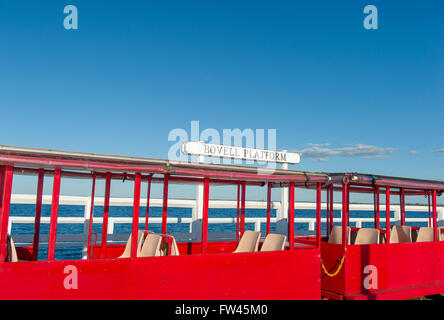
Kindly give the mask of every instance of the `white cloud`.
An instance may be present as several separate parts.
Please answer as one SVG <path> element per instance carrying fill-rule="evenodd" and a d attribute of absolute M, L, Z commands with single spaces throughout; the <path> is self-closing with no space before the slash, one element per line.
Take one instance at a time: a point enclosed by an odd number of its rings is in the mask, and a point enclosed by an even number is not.
<path fill-rule="evenodd" d="M 413 150 L 408 153 L 411 155 L 416 155 L 420 154 L 418 151 L 414 150 Z"/>
<path fill-rule="evenodd" d="M 328 144 L 309 144 L 310 147 L 302 150 L 296 151 L 301 154 L 301 157 L 311 158 L 318 161 L 326 161 L 330 157 L 336 156 L 343 157 L 358 157 L 368 159 L 387 158 L 389 153 L 390 154 L 396 150 L 395 148 L 387 148 L 361 144 L 354 144 L 347 147 L 337 148 L 330 148 Z M 444 148 L 443 153 L 444 155 Z"/>
<path fill-rule="evenodd" d="M 434 150 L 433 151 L 433 152 L 439 155 L 444 155 L 444 148 L 440 148 L 442 149 Z"/>
<path fill-rule="evenodd" d="M 319 144 L 312 143 L 308 143 L 307 145 L 315 147 L 317 146 L 318 147 L 328 146 L 331 144 L 327 143 Z"/>

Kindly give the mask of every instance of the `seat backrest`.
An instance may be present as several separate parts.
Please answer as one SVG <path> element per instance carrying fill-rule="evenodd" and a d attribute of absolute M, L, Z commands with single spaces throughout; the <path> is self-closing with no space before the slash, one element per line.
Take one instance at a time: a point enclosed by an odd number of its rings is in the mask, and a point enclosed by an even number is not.
<path fill-rule="evenodd" d="M 167 239 L 171 239 L 171 245 L 170 252 L 168 252 L 168 248 L 169 246 L 168 242 L 163 242 L 162 241 L 160 250 L 162 256 L 178 256 L 179 254 L 178 246 L 174 237 L 169 235 Z"/>
<path fill-rule="evenodd" d="M 131 248 L 132 238 L 132 234 L 130 234 L 129 238 L 125 247 L 123 254 L 117 258 L 129 258 L 131 255 Z M 137 252 L 137 256 L 139 256 L 143 239 L 143 231 L 139 230 L 138 233 L 138 239 Z"/>
<path fill-rule="evenodd" d="M 8 235 L 7 236 L 7 254 L 6 261 L 9 262 L 18 262 L 18 258 L 16 249 L 12 236 Z"/>
<path fill-rule="evenodd" d="M 409 226 L 399 226 L 397 225 L 392 227 L 390 234 L 390 243 L 411 243 L 412 241 L 412 234 L 411 227 Z"/>
<path fill-rule="evenodd" d="M 174 237 L 172 237 L 171 253 L 169 254 L 172 256 L 178 256 L 180 254 L 179 251 L 176 241 Z"/>
<path fill-rule="evenodd" d="M 286 240 L 286 236 L 285 235 L 269 233 L 266 237 L 264 241 L 260 250 L 261 252 L 266 251 L 280 251 L 284 249 L 285 244 Z"/>
<path fill-rule="evenodd" d="M 159 256 L 161 255 L 160 251 L 160 247 L 162 238 L 161 235 L 160 235 L 153 233 L 148 233 L 148 234 L 145 239 L 142 247 L 140 251 L 139 257 L 152 257 Z"/>
<path fill-rule="evenodd" d="M 258 251 L 258 246 L 261 233 L 254 231 L 249 230 L 245 231 L 240 240 L 237 247 L 234 252 L 234 253 L 245 252 L 253 252 Z"/>
<path fill-rule="evenodd" d="M 329 243 L 342 244 L 342 226 L 333 226 L 333 227 L 330 233 L 328 240 Z M 347 226 L 347 244 L 350 244 L 351 234 L 351 228 Z"/>
<path fill-rule="evenodd" d="M 433 228 L 427 227 L 420 227 L 418 231 L 416 242 L 429 242 L 434 241 L 434 232 Z"/>
<path fill-rule="evenodd" d="M 380 240 L 380 232 L 378 229 L 372 228 L 362 228 L 358 230 L 354 244 L 356 245 L 371 244 L 378 244 Z"/>

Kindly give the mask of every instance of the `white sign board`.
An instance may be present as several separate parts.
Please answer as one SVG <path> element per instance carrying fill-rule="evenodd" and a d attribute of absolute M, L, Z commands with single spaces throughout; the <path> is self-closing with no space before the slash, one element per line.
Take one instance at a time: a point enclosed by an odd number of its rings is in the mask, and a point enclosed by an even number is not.
<path fill-rule="evenodd" d="M 211 144 L 200 142 L 185 142 L 182 146 L 182 153 L 186 154 L 202 156 L 222 157 L 227 158 L 268 162 L 272 162 L 294 164 L 298 164 L 300 161 L 300 155 L 296 153 L 292 153 L 280 151 L 267 150 L 221 145 Z"/>

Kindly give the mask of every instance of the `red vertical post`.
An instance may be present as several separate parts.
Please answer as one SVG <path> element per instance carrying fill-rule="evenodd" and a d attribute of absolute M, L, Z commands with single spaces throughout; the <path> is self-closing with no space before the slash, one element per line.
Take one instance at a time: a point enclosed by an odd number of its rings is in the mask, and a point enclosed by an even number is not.
<path fill-rule="evenodd" d="M 321 196 L 321 183 L 317 183 L 316 200 L 316 247 L 319 248 L 321 244 Z"/>
<path fill-rule="evenodd" d="M 347 226 L 350 226 L 350 212 L 349 208 L 350 202 L 350 189 L 348 183 L 347 185 L 347 189 L 346 200 L 346 204 L 347 220 Z"/>
<path fill-rule="evenodd" d="M 4 190 L 5 184 L 4 186 L 5 178 L 6 166 L 0 166 L 0 233 L 1 235 L 2 226 L 1 219 L 3 207 L 3 198 Z"/>
<path fill-rule="evenodd" d="M 266 232 L 267 236 L 270 232 L 271 216 L 271 182 L 268 182 L 267 189 L 267 221 Z"/>
<path fill-rule="evenodd" d="M 6 166 L 0 166 L 0 235 L 1 235 L 2 227 L 2 221 L 3 207 L 3 203 L 5 182 L 5 178 Z M 1 239 L 1 236 L 0 237 Z"/>
<path fill-rule="evenodd" d="M 44 175 L 44 169 L 39 169 L 37 185 L 36 206 L 35 211 L 34 234 L 32 246 L 33 246 L 32 253 L 32 260 L 36 261 L 38 258 L 39 243 L 40 227 L 41 218 L 42 202 L 43 191 Z"/>
<path fill-rule="evenodd" d="M 6 166 L 0 166 L 0 216 L 2 213 L 3 193 L 4 188 L 4 184 L 5 176 Z M 1 219 L 0 222 L 0 234 L 1 232 L 1 227 L 2 229 L 1 223 Z"/>
<path fill-rule="evenodd" d="M 141 174 L 137 172 L 135 175 L 134 186 L 133 209 L 132 230 L 131 253 L 131 258 L 135 258 L 137 255 L 138 235 L 138 231 L 140 204 L 140 200 L 141 178 Z"/>
<path fill-rule="evenodd" d="M 345 248 L 348 240 L 347 237 L 348 215 L 348 201 L 347 197 L 348 193 L 348 185 L 344 183 L 343 182 L 342 191 L 342 243 Z"/>
<path fill-rule="evenodd" d="M 3 218 L 2 220 L 3 215 L 3 211 L 4 195 L 5 180 L 6 166 L 0 166 L 0 241 L 2 238 L 2 228 L 3 222 L 2 224 Z M 4 242 L 1 242 L 0 245 L 0 252 L 2 251 L 1 246 L 3 243 L 7 244 Z M 8 224 L 9 222 L 9 213 L 8 215 Z M 0 260 L 0 262 L 4 261 L 5 260 Z M 8 229 L 8 226 L 6 226 L 6 229 Z"/>
<path fill-rule="evenodd" d="M 107 172 L 106 176 L 105 189 L 104 210 L 103 218 L 102 231 L 101 252 L 101 258 L 105 258 L 106 256 L 107 240 L 109 209 L 110 205 L 110 197 L 111 177 L 111 173 Z"/>
<path fill-rule="evenodd" d="M 436 190 L 433 190 L 432 197 L 433 215 L 433 220 L 434 236 L 434 240 L 435 242 L 438 241 L 437 224 L 437 203 L 436 194 Z"/>
<path fill-rule="evenodd" d="M 208 231 L 208 223 L 209 201 L 209 179 L 207 176 L 204 180 L 203 201 L 203 206 L 202 227 L 202 238 L 201 251 L 202 255 L 207 253 Z"/>
<path fill-rule="evenodd" d="M 56 168 L 54 172 L 53 187 L 52 200 L 51 209 L 50 226 L 48 244 L 48 253 L 47 260 L 50 261 L 54 260 L 56 243 L 57 229 L 58 210 L 59 204 L 60 187 L 61 177 L 61 170 Z"/>
<path fill-rule="evenodd" d="M 237 186 L 237 217 L 236 234 L 236 241 L 240 240 L 239 239 L 239 235 L 240 213 L 240 183 L 238 183 Z"/>
<path fill-rule="evenodd" d="M 7 256 L 7 237 L 9 220 L 10 204 L 12 187 L 13 175 L 13 166 L 7 166 L 2 168 L 1 172 L 2 176 L 1 183 L 2 186 L 0 192 L 1 199 L 0 222 L 0 262 L 4 262 Z"/>
<path fill-rule="evenodd" d="M 327 237 L 330 233 L 330 203 L 329 199 L 330 195 L 329 189 L 330 187 L 328 184 L 326 187 L 326 225 Z"/>
<path fill-rule="evenodd" d="M 294 249 L 294 214 L 295 190 L 295 186 L 294 181 L 291 181 L 289 185 L 289 189 L 288 218 L 288 233 L 289 249 L 292 250 Z"/>
<path fill-rule="evenodd" d="M 376 186 L 375 189 L 375 228 L 378 229 L 380 228 L 380 193 L 379 186 Z"/>
<path fill-rule="evenodd" d="M 161 230 L 162 234 L 166 234 L 167 228 L 167 218 L 168 198 L 168 182 L 169 174 L 165 174 L 164 177 L 163 199 L 163 203 L 162 220 L 162 226 Z"/>
<path fill-rule="evenodd" d="M 388 186 L 386 186 L 386 242 L 387 244 L 390 243 L 390 187 Z"/>
<path fill-rule="evenodd" d="M 400 202 L 401 220 L 401 225 L 405 226 L 405 192 L 404 188 L 400 188 Z"/>
<path fill-rule="evenodd" d="M 241 183 L 241 192 L 242 196 L 241 201 L 241 210 L 240 229 L 240 236 L 242 236 L 245 230 L 245 214 L 246 188 L 246 183 L 247 182 L 243 181 Z"/>
<path fill-rule="evenodd" d="M 150 196 L 151 186 L 152 176 L 149 176 L 148 178 L 147 195 L 146 213 L 145 222 L 145 231 L 149 230 L 148 229 L 149 210 L 150 208 Z"/>
<path fill-rule="evenodd" d="M 430 196 L 430 192 L 427 193 L 428 199 L 428 210 L 429 218 L 429 222 L 428 226 L 431 227 L 432 227 L 431 214 L 431 205 Z"/>
<path fill-rule="evenodd" d="M 333 194 L 334 184 L 330 185 L 330 218 L 330 230 L 332 230 L 334 223 L 333 221 L 334 217 L 334 207 Z"/>
<path fill-rule="evenodd" d="M 343 183 L 342 188 L 342 202 L 341 217 L 342 221 L 341 223 L 342 229 L 345 223 L 344 217 L 345 207 L 345 186 Z M 343 238 L 344 234 L 342 231 L 342 236 Z"/>
<path fill-rule="evenodd" d="M 94 204 L 95 192 L 96 174 L 95 172 L 93 173 L 92 184 L 91 198 L 90 213 L 89 221 L 88 236 L 87 255 L 87 259 L 91 259 L 92 257 L 91 252 L 92 254 L 91 245 L 91 240 L 93 221 Z"/>

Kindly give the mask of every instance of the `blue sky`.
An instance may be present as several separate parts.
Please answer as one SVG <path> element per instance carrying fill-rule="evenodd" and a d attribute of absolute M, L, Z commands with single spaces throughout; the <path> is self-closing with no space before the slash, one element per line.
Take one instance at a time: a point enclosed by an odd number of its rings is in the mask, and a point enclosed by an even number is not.
<path fill-rule="evenodd" d="M 444 108 L 444 3 L 440 1 L 303 1 L 145 1 L 48 1 L 40 2 L 0 0 L 0 106 L 4 121 L 0 127 L 0 144 L 165 158 L 171 145 L 167 134 L 174 128 L 190 129 L 190 121 L 198 119 L 201 128 L 228 129 L 277 129 L 277 148 L 303 151 L 302 163 L 292 168 L 313 171 L 353 171 L 424 178 L 444 179 L 443 156 L 433 151 L 444 148 L 443 130 Z M 79 30 L 63 29 L 64 5 L 77 5 Z M 373 3 L 378 9 L 378 30 L 365 30 L 363 7 Z M 18 192 L 27 192 L 27 185 L 23 183 L 14 188 Z"/>

